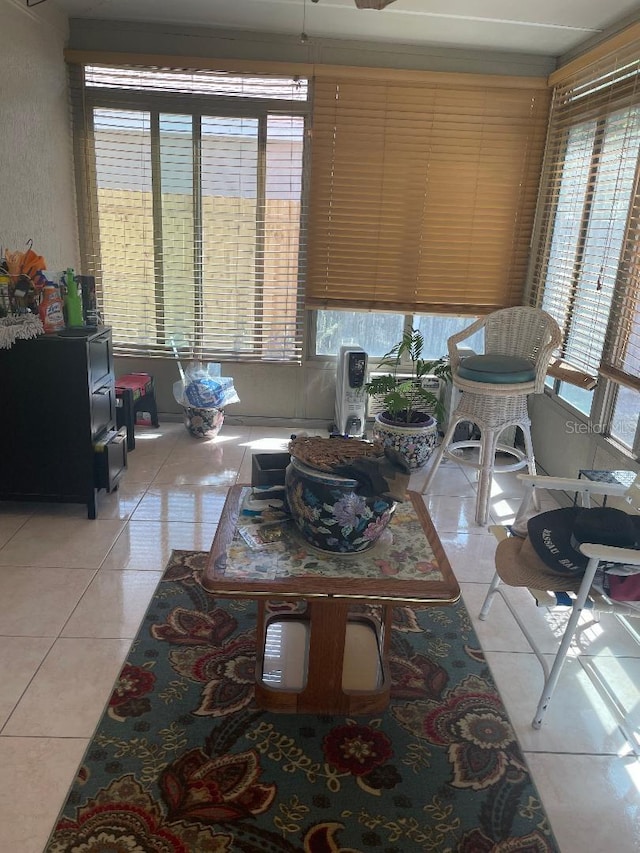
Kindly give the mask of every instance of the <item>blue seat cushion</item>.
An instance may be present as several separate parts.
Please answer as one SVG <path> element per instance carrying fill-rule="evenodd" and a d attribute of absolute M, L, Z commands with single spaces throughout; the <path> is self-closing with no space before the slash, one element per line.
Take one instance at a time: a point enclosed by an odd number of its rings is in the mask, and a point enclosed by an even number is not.
<path fill-rule="evenodd" d="M 518 357 L 495 354 L 469 356 L 462 361 L 457 373 L 460 377 L 468 380 L 485 383 L 502 384 L 523 383 L 533 381 L 536 375 L 534 363 L 529 359 L 522 357 Z"/>

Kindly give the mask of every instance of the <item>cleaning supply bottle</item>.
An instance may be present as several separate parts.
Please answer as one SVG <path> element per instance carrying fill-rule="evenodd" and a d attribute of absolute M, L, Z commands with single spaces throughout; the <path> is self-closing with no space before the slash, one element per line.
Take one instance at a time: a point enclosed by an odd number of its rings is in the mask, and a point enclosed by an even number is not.
<path fill-rule="evenodd" d="M 67 290 L 65 301 L 66 305 L 67 320 L 69 327 L 78 326 L 83 326 L 84 322 L 82 308 L 82 303 L 76 279 L 72 268 L 68 268 L 65 275 L 65 282 Z"/>
<path fill-rule="evenodd" d="M 39 308 L 39 312 L 45 333 L 55 333 L 65 328 L 65 322 L 63 312 L 63 301 L 57 286 L 48 280 L 43 290 L 43 296 Z"/>

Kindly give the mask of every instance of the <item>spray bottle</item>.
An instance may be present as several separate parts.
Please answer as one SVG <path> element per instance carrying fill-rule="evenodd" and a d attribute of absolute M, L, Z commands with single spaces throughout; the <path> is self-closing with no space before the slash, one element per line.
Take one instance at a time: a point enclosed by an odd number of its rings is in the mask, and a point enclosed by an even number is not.
<path fill-rule="evenodd" d="M 39 313 L 45 332 L 51 334 L 59 331 L 65 328 L 65 323 L 63 311 L 63 301 L 58 286 L 52 281 L 47 278 L 45 273 L 45 285 L 43 289 L 42 299 L 39 308 Z"/>
<path fill-rule="evenodd" d="M 65 282 L 67 290 L 65 301 L 66 305 L 67 320 L 69 327 L 78 326 L 83 326 L 84 322 L 82 308 L 82 303 L 76 279 L 72 268 L 68 268 L 65 274 Z"/>

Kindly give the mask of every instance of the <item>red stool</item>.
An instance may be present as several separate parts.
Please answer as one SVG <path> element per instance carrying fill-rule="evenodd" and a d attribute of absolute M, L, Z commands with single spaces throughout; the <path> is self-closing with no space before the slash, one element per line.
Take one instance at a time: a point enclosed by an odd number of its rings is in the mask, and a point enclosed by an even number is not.
<path fill-rule="evenodd" d="M 126 425 L 127 433 L 127 450 L 135 450 L 135 432 L 136 416 L 142 412 L 149 412 L 151 420 L 151 425 L 155 427 L 159 426 L 155 393 L 155 386 L 153 377 L 145 373 L 132 373 L 118 377 L 115 381 L 116 405 L 116 419 L 118 428 Z"/>

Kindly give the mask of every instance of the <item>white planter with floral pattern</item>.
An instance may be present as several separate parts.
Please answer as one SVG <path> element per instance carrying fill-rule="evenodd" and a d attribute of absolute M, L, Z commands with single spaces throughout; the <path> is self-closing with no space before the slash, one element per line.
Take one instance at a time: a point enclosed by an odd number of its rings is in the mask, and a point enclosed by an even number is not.
<path fill-rule="evenodd" d="M 187 431 L 193 436 L 197 438 L 214 438 L 219 433 L 224 421 L 224 410 L 216 408 L 200 408 L 183 406 L 184 415 L 183 420 Z"/>
<path fill-rule="evenodd" d="M 422 427 L 419 423 L 405 426 L 389 422 L 380 415 L 376 415 L 373 430 L 373 437 L 396 450 L 404 457 L 411 470 L 416 470 L 422 467 L 427 462 L 438 443 L 437 422 L 431 416 Z"/>

